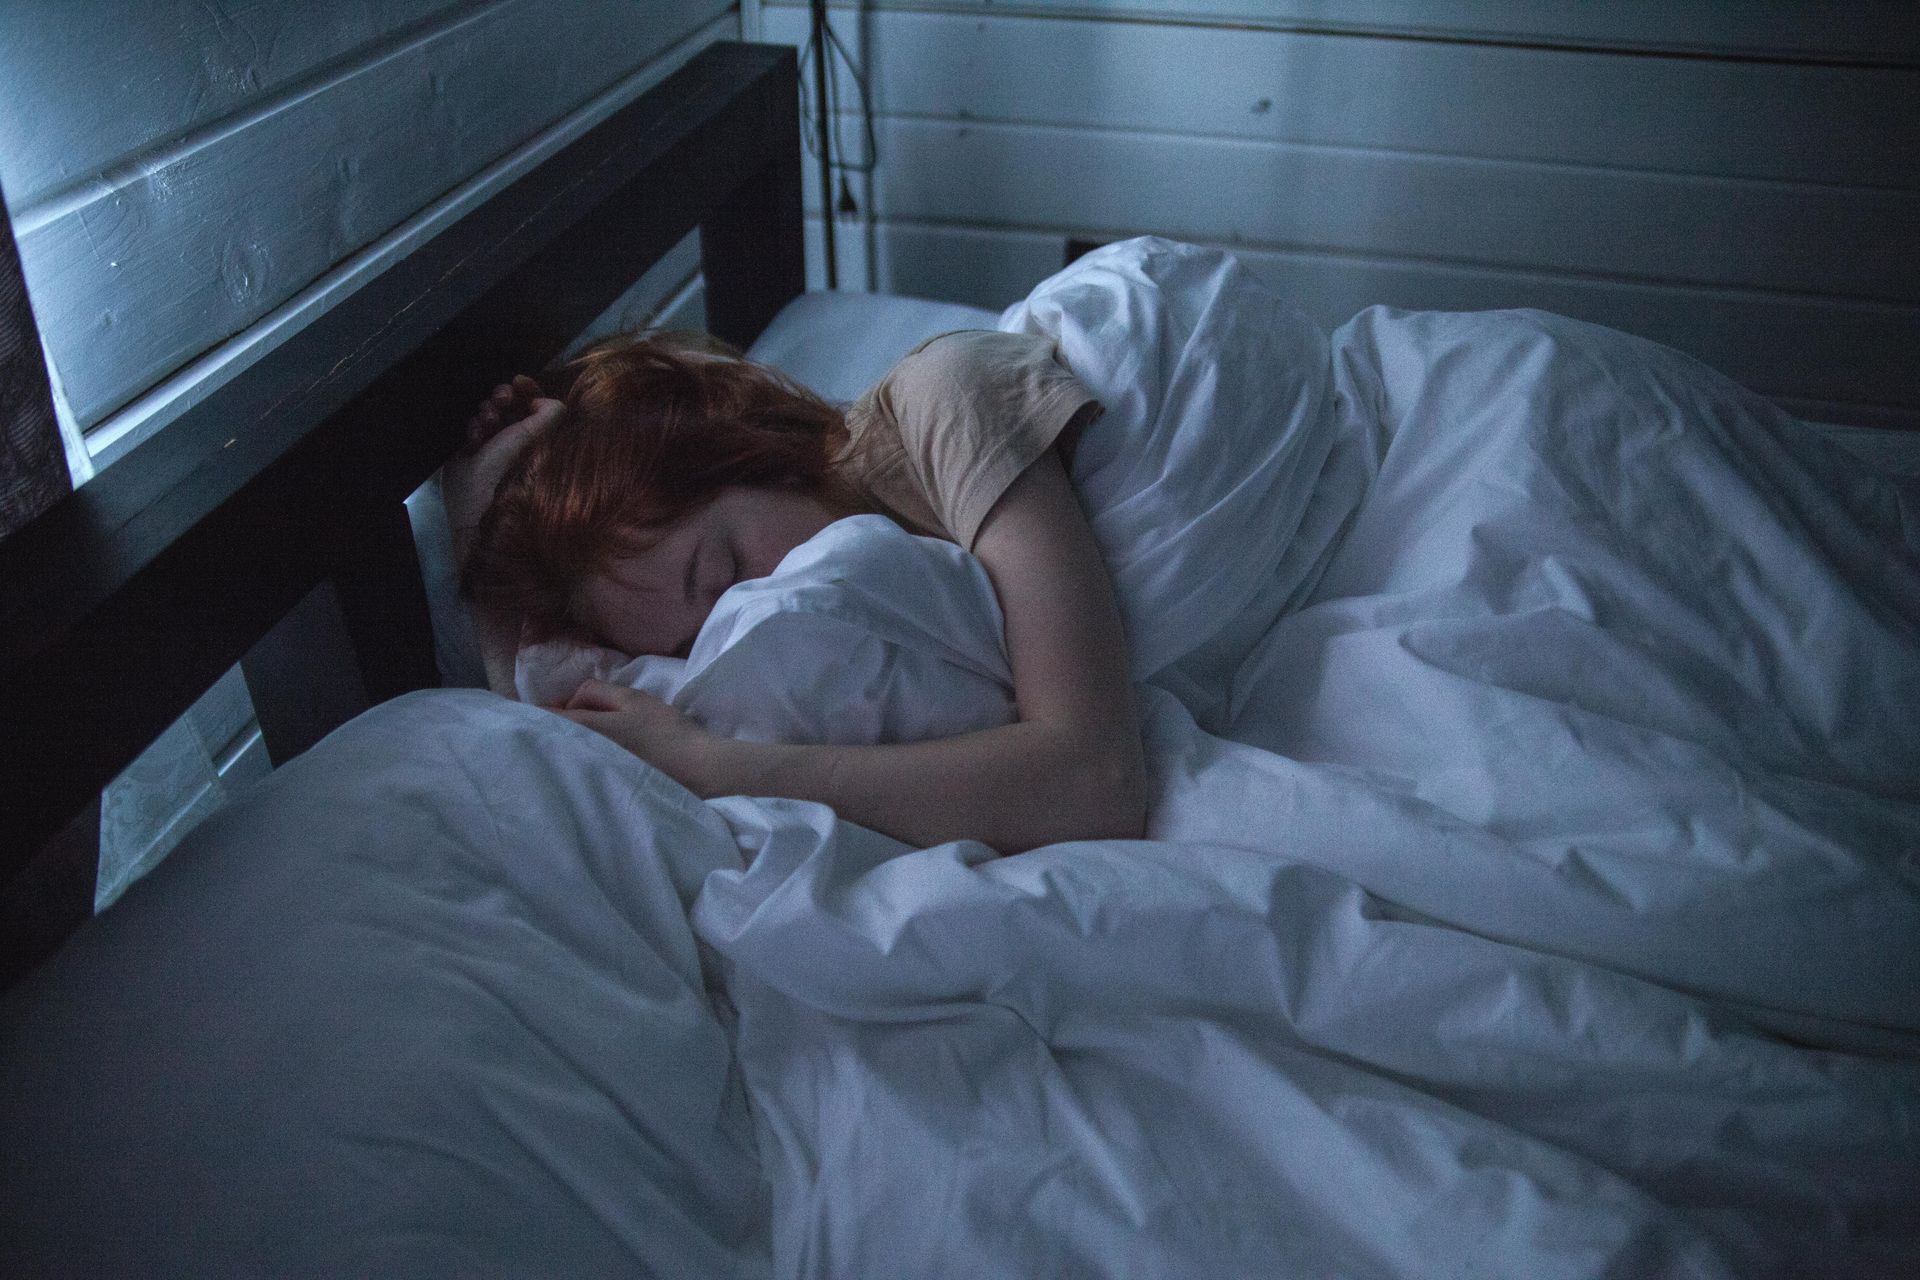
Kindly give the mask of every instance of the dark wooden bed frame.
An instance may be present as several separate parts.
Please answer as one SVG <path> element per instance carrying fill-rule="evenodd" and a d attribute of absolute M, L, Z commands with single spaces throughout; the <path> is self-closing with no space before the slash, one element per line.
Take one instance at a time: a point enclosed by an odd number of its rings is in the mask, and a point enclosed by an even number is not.
<path fill-rule="evenodd" d="M 269 754 L 277 765 L 371 703 L 438 683 L 424 587 L 403 500 L 453 451 L 472 405 L 506 374 L 545 367 L 651 265 L 697 226 L 710 330 L 744 349 L 804 286 L 797 65 L 791 48 L 728 42 L 710 45 L 677 72 L 410 253 L 109 470 L 0 544 L 0 778 L 0 987 L 27 971 L 92 913 L 99 791 L 237 661 L 243 664 Z"/>

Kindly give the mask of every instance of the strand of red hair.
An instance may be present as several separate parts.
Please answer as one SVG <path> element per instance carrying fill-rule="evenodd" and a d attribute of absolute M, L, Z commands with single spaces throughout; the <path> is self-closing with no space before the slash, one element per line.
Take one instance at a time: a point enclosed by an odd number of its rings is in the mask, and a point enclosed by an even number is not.
<path fill-rule="evenodd" d="M 550 382 L 550 392 L 566 405 L 562 418 L 526 448 L 502 481 L 478 528 L 462 579 L 462 592 L 484 606 L 523 619 L 533 639 L 579 632 L 579 588 L 588 576 L 704 506 L 728 486 L 775 488 L 811 493 L 837 509 L 858 510 L 863 505 L 833 470 L 848 437 L 842 411 L 780 372 L 748 361 L 739 351 L 703 334 L 652 332 L 612 337 L 569 361 Z"/>

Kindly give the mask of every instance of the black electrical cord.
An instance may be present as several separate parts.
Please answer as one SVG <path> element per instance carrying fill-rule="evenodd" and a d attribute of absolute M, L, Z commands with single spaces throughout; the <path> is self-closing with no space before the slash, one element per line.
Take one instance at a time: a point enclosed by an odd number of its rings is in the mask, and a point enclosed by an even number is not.
<path fill-rule="evenodd" d="M 837 289 L 837 271 L 833 199 L 831 181 L 831 126 L 828 108 L 828 41 L 830 30 L 828 25 L 826 0 L 811 0 L 810 6 L 812 31 L 809 43 L 813 49 L 815 104 L 819 139 L 818 162 L 823 234 L 825 280 L 828 291 Z"/>
<path fill-rule="evenodd" d="M 800 57 L 803 68 L 811 62 L 814 104 L 810 112 L 802 92 L 803 140 L 819 162 L 826 278 L 830 289 L 837 287 L 836 214 L 851 215 L 860 211 L 846 177 L 848 173 L 871 173 L 877 161 L 877 144 L 868 84 L 848 48 L 827 20 L 826 0 L 810 0 L 811 32 Z M 833 158 L 841 115 L 839 77 L 832 61 L 836 58 L 845 66 L 858 92 L 862 131 L 863 155 L 857 162 Z M 840 176 L 837 202 L 832 187 L 832 174 L 837 171 Z"/>

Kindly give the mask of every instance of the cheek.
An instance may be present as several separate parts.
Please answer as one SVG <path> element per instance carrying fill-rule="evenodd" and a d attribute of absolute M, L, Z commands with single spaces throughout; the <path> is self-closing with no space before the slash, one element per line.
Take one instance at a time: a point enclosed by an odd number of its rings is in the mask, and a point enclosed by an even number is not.
<path fill-rule="evenodd" d="M 739 580 L 763 578 L 772 574 L 788 553 L 811 535 L 783 525 L 770 525 L 736 535 L 734 547 L 736 576 Z"/>
<path fill-rule="evenodd" d="M 651 621 L 658 611 L 643 608 L 623 584 L 597 577 L 588 580 L 583 587 L 584 616 L 593 642 L 632 655 L 651 652 L 658 639 Z"/>
<path fill-rule="evenodd" d="M 693 639 L 710 611 L 710 601 L 690 604 L 681 599 L 664 600 L 650 596 L 642 598 L 618 582 L 590 581 L 585 588 L 585 614 L 592 642 L 631 656 L 673 654 Z"/>
<path fill-rule="evenodd" d="M 755 540 L 749 537 L 741 537 L 731 547 L 734 569 L 734 577 L 737 581 L 765 577 L 771 573 L 778 560 L 774 559 L 769 563 L 765 549 Z"/>
<path fill-rule="evenodd" d="M 636 620 L 621 614 L 604 612 L 593 615 L 593 638 L 596 643 L 633 657 L 653 650 L 652 638 L 646 628 L 638 625 Z"/>

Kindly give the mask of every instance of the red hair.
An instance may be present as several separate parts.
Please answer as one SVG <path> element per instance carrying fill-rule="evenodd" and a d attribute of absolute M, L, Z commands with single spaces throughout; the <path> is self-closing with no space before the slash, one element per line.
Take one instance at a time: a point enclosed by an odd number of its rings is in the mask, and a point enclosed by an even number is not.
<path fill-rule="evenodd" d="M 615 337 L 592 348 L 562 368 L 556 389 L 566 413 L 515 460 L 480 524 L 462 576 L 462 591 L 484 606 L 524 619 L 535 636 L 579 632 L 579 587 L 588 576 L 714 499 L 725 486 L 748 486 L 815 493 L 837 506 L 857 505 L 831 473 L 834 455 L 847 438 L 841 411 L 781 373 L 748 361 L 739 351 L 704 335 L 655 333 Z"/>

